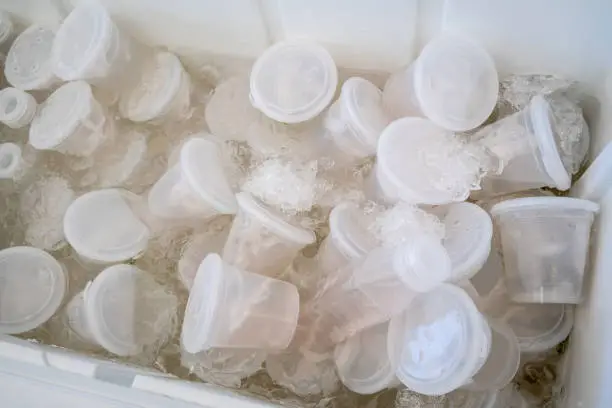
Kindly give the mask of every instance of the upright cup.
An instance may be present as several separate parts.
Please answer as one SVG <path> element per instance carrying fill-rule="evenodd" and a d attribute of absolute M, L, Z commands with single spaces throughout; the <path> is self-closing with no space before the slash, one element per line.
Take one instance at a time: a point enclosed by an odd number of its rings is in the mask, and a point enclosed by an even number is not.
<path fill-rule="evenodd" d="M 37 103 L 33 96 L 25 92 L 15 88 L 8 87 L 0 91 L 0 122 L 14 129 L 26 126 L 31 122 L 36 112 L 37 107 Z"/>

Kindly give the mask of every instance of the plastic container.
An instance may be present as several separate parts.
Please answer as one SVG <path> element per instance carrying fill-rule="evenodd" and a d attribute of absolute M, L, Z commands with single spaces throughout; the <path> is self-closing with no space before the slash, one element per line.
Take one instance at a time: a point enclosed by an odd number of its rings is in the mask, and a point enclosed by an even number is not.
<path fill-rule="evenodd" d="M 481 157 L 469 145 L 457 138 L 455 134 L 436 125 L 427 119 L 417 118 L 405 118 L 394 121 L 384 129 L 378 144 L 377 162 L 366 183 L 366 193 L 375 200 L 391 204 L 401 201 L 416 204 L 440 205 L 467 199 L 472 189 L 478 188 L 485 157 Z"/>
<path fill-rule="evenodd" d="M 332 57 L 324 48 L 317 44 L 303 41 L 288 41 L 278 43 L 267 49 L 256 61 L 251 71 L 250 80 L 250 95 L 253 106 L 275 121 L 286 123 L 298 123 L 307 121 L 317 116 L 329 105 L 335 94 L 338 81 L 338 75 L 336 66 Z"/>
<path fill-rule="evenodd" d="M 5 65 L 5 76 L 8 82 L 16 88 L 23 90 L 35 90 L 48 89 L 59 83 L 59 79 L 55 76 L 52 70 L 51 59 L 51 52 L 55 37 L 55 33 L 48 29 L 38 26 L 31 26 L 21 33 L 14 41 L 8 53 Z"/>
<path fill-rule="evenodd" d="M 249 194 L 242 192 L 235 195 L 238 203 L 238 212 L 234 220 L 226 243 L 223 250 L 223 259 L 236 267 L 255 273 L 273 277 L 279 276 L 305 246 L 315 242 L 315 236 L 313 232 L 290 224 L 284 220 L 279 215 Z"/>
<path fill-rule="evenodd" d="M 490 125 L 484 128 L 474 135 L 473 139 L 486 148 L 500 160 L 502 169 L 499 175 L 492 174 L 484 180 L 482 184 L 483 194 L 495 195 L 543 187 L 553 187 L 559 190 L 569 190 L 571 182 L 570 175 L 564 166 L 556 140 L 561 129 L 557 129 L 550 105 L 542 95 L 536 95 L 525 109 Z"/>
<path fill-rule="evenodd" d="M 93 96 L 91 86 L 80 80 L 63 85 L 50 95 L 40 106 L 31 124 L 29 135 L 29 143 L 35 148 L 41 150 L 53 150 L 63 153 L 78 156 L 88 156 L 92 154 L 105 142 L 114 139 L 115 125 L 113 119 L 109 117 L 108 113 Z"/>
<path fill-rule="evenodd" d="M 187 118 L 190 114 L 190 108 L 191 80 L 189 75 L 185 70 L 177 56 L 169 52 L 158 52 L 143 68 L 138 81 L 133 87 L 121 95 L 119 102 L 119 110 L 122 116 L 135 122 L 160 121 L 166 120 L 175 121 Z"/>
<path fill-rule="evenodd" d="M 105 269 L 81 292 L 75 296 L 66 309 L 66 315 L 69 327 L 85 341 L 93 342 L 110 352 L 122 356 L 133 356 L 141 353 L 148 347 L 163 344 L 172 335 L 177 308 L 177 299 L 158 284 L 145 272 L 131 265 L 119 264 Z"/>
<path fill-rule="evenodd" d="M 395 118 L 410 116 L 424 116 L 443 128 L 455 131 L 467 131 L 480 125 L 490 116 L 497 102 L 499 83 L 494 61 L 482 47 L 465 38 L 446 34 L 429 42 L 414 63 L 405 70 L 392 75 L 385 84 L 383 96 L 383 103 L 390 114 Z"/>
<path fill-rule="evenodd" d="M 532 197 L 507 200 L 494 206 L 491 211 L 500 234 L 507 289 L 511 299 L 516 302 L 529 303 L 559 303 L 576 304 L 581 302 L 584 275 L 589 249 L 591 228 L 595 215 L 599 210 L 599 204 L 585 200 L 563 197 Z"/>
<path fill-rule="evenodd" d="M 128 191 L 120 189 L 106 189 L 89 192 L 79 197 L 71 204 L 65 214 L 63 224 L 66 239 L 84 261 L 102 264 L 126 261 L 139 255 L 146 249 L 151 233 L 148 227 L 139 217 L 139 208 L 143 206 L 139 197 Z"/>
<path fill-rule="evenodd" d="M 36 248 L 23 246 L 4 249 L 0 251 L 0 333 L 9 334 L 23 333 L 34 329 L 44 323 L 56 313 L 62 303 L 67 290 L 68 278 L 63 266 L 50 255 L 44 251 Z"/>
<path fill-rule="evenodd" d="M 181 337 L 183 348 L 190 353 L 196 353 L 214 348 L 240 348 L 259 349 L 272 351 L 285 349 L 291 341 L 296 329 L 299 311 L 299 297 L 297 289 L 294 285 L 242 270 L 227 263 L 218 254 L 209 254 L 201 264 L 189 297 Z"/>
<path fill-rule="evenodd" d="M 154 216 L 171 220 L 200 219 L 206 219 L 222 214 L 235 214 L 238 209 L 232 188 L 224 171 L 220 148 L 214 141 L 198 138 L 193 138 L 186 141 L 181 149 L 179 163 L 169 169 L 153 186 L 148 194 L 148 201 L 149 209 Z"/>
<path fill-rule="evenodd" d="M 520 355 L 517 342 L 511 330 L 499 322 L 487 322 L 486 318 L 479 312 L 474 302 L 464 290 L 458 287 L 446 284 L 430 292 L 418 296 L 404 313 L 392 319 L 389 328 L 388 346 L 389 358 L 395 365 L 397 376 L 402 383 L 415 392 L 427 395 L 441 395 L 465 386 L 478 390 L 490 388 L 502 388 L 510 382 L 518 370 Z"/>
<path fill-rule="evenodd" d="M 1 122 L 10 127 L 15 129 L 27 126 L 32 120 L 36 112 L 37 107 L 37 103 L 33 96 L 27 93 L 15 88 L 8 87 L 1 90 L 0 93 L 0 122 Z"/>
<path fill-rule="evenodd" d="M 2 143 L 0 146 L 0 179 L 14 179 L 20 170 L 23 160 L 21 147 L 13 143 Z"/>
<path fill-rule="evenodd" d="M 324 126 L 327 132 L 325 136 L 329 140 L 340 155 L 353 159 L 357 159 L 375 155 L 379 138 L 383 130 L 391 121 L 382 107 L 382 91 L 372 83 L 360 77 L 351 77 L 343 84 L 339 99 L 331 105 L 325 115 Z"/>
<path fill-rule="evenodd" d="M 3 11 L 0 11 L 0 45 L 8 43 L 15 33 L 15 28 L 12 20 L 9 14 Z"/>
<path fill-rule="evenodd" d="M 374 394 L 386 388 L 394 387 L 400 384 L 395 374 L 395 370 L 389 359 L 387 348 L 389 323 L 385 322 L 357 334 L 335 348 L 334 358 L 340 379 L 347 388 L 359 394 Z"/>

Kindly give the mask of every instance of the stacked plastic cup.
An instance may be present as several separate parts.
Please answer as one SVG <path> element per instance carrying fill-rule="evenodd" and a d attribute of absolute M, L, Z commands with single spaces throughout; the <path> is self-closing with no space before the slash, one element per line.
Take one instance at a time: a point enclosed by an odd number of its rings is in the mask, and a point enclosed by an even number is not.
<path fill-rule="evenodd" d="M 395 118 L 410 116 L 424 116 L 443 128 L 455 131 L 467 131 L 481 125 L 491 114 L 496 104 L 498 96 L 498 75 L 493 60 L 483 48 L 464 38 L 446 34 L 433 40 L 427 44 L 415 62 L 405 70 L 391 76 L 384 87 L 383 102 L 389 113 Z"/>
<path fill-rule="evenodd" d="M 151 233 L 148 227 L 141 219 L 141 209 L 143 205 L 140 198 L 131 192 L 120 189 L 106 189 L 89 192 L 79 197 L 70 205 L 64 216 L 63 224 L 66 239 L 84 261 L 99 264 L 121 262 L 134 258 L 143 253 L 147 246 Z"/>
<path fill-rule="evenodd" d="M 297 288 L 289 283 L 239 269 L 222 260 L 218 254 L 209 254 L 199 267 L 188 301 L 181 337 L 183 349 L 193 354 L 214 348 L 258 349 L 272 351 L 285 349 L 291 341 L 296 329 L 300 306 Z"/>
<path fill-rule="evenodd" d="M 223 214 L 235 214 L 237 210 L 236 198 L 224 170 L 219 146 L 213 141 L 201 138 L 191 138 L 181 147 L 179 162 L 168 170 L 153 186 L 148 194 L 148 206 L 152 215 L 169 220 L 199 219 L 203 220 Z"/>
<path fill-rule="evenodd" d="M 295 41 L 289 41 L 276 44 L 266 50 L 256 61 L 251 71 L 250 80 L 250 95 L 253 106 L 275 121 L 286 123 L 298 123 L 307 121 L 316 117 L 329 105 L 336 91 L 338 80 L 337 68 L 331 55 L 322 47 L 314 43 Z"/>
<path fill-rule="evenodd" d="M 556 123 L 549 104 L 543 96 L 537 94 L 525 109 L 490 125 L 484 128 L 473 136 L 473 140 L 485 147 L 500 160 L 502 171 L 497 175 L 492 174 L 482 182 L 483 194 L 493 195 L 514 192 L 543 187 L 552 187 L 562 190 L 568 190 L 571 184 L 571 178 L 563 163 L 558 146 L 560 129 L 556 129 Z"/>
<path fill-rule="evenodd" d="M 503 256 L 506 284 L 510 298 L 515 302 L 534 303 L 557 303 L 576 304 L 581 302 L 584 276 L 589 249 L 591 229 L 595 216 L 599 210 L 599 205 L 591 201 L 564 197 L 532 197 L 508 200 L 494 206 L 491 211 L 499 231 Z"/>
<path fill-rule="evenodd" d="M 31 26 L 20 34 L 13 43 L 8 53 L 5 65 L 5 76 L 8 82 L 16 88 L 23 90 L 35 90 L 48 89 L 59 83 L 59 79 L 55 76 L 52 70 L 51 57 L 51 52 L 55 37 L 55 33 L 45 28 L 37 26 Z"/>
<path fill-rule="evenodd" d="M 15 29 L 14 25 L 11 18 L 9 14 L 3 11 L 0 11 L 0 45 L 10 42 L 8 41 L 13 37 Z"/>
<path fill-rule="evenodd" d="M 169 52 L 158 52 L 144 67 L 136 84 L 126 92 L 122 94 L 119 103 L 119 109 L 122 116 L 135 122 L 160 121 L 167 120 L 174 121 L 187 118 L 190 113 L 191 80 L 177 56 Z"/>
<path fill-rule="evenodd" d="M 508 385 L 518 370 L 520 358 L 519 346 L 515 336 L 509 328 L 501 323 L 487 320 L 479 311 L 474 302 L 464 290 L 452 285 L 446 284 L 434 290 L 418 296 L 404 313 L 392 319 L 389 328 L 388 346 L 389 358 L 394 365 L 398 379 L 411 390 L 426 395 L 442 395 L 465 386 L 475 390 L 498 389 Z"/>
<path fill-rule="evenodd" d="M 238 212 L 234 220 L 226 243 L 223 250 L 223 259 L 238 268 L 242 268 L 251 272 L 273 277 L 279 276 L 294 259 L 302 248 L 315 242 L 315 236 L 312 231 L 295 226 L 287 222 L 278 214 L 248 193 L 242 192 L 235 195 L 238 203 Z"/>
<path fill-rule="evenodd" d="M 22 163 L 22 152 L 21 147 L 16 144 L 12 143 L 2 143 L 0 146 L 0 179 L 14 179 L 15 175 L 19 173 Z"/>
<path fill-rule="evenodd" d="M 32 121 L 29 133 L 29 143 L 35 148 L 41 150 L 53 150 L 63 153 L 78 156 L 88 156 L 95 152 L 105 141 L 112 140 L 114 136 L 115 126 L 114 122 L 107 112 L 94 97 L 90 85 L 82 81 L 68 82 L 59 88 L 42 103 Z"/>
<path fill-rule="evenodd" d="M 174 329 L 177 309 L 177 298 L 168 292 L 145 272 L 131 265 L 118 264 L 104 270 L 78 294 L 67 305 L 65 315 L 68 326 L 84 341 L 100 346 L 110 352 L 122 356 L 130 356 L 140 354 L 148 347 L 162 344 L 168 340 Z"/>
<path fill-rule="evenodd" d="M 37 103 L 33 96 L 25 92 L 15 88 L 8 87 L 0 91 L 0 122 L 1 122 L 10 127 L 15 129 L 27 126 L 32 120 L 36 112 L 37 107 Z"/>
<path fill-rule="evenodd" d="M 395 374 L 395 370 L 389 359 L 387 348 L 389 323 L 385 322 L 357 334 L 335 348 L 334 355 L 335 363 L 341 380 L 346 387 L 359 394 L 374 394 L 386 388 L 396 387 L 400 384 Z"/>
<path fill-rule="evenodd" d="M 41 325 L 54 315 L 62 303 L 67 289 L 68 277 L 62 265 L 50 255 L 44 251 L 33 247 L 13 247 L 0 250 L 0 333 L 7 334 L 15 334 L 22 333 L 32 330 Z"/>

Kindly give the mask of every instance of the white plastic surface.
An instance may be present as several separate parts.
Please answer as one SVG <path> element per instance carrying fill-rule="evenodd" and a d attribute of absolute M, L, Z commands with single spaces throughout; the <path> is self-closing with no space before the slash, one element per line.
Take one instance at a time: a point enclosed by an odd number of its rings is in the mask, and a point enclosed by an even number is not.
<path fill-rule="evenodd" d="M 10 88 L 5 88 L 0 91 L 0 121 L 12 128 L 20 128 L 29 124 L 32 120 L 36 112 L 37 103 L 33 96 L 25 92 L 18 89 L 8 87 Z"/>

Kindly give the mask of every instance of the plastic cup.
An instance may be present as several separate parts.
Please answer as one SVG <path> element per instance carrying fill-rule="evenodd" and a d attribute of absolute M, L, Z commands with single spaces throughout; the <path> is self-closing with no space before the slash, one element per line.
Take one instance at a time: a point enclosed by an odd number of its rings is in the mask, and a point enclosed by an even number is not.
<path fill-rule="evenodd" d="M 352 391 L 361 394 L 374 394 L 386 388 L 396 387 L 400 384 L 395 374 L 395 370 L 389 359 L 387 348 L 387 342 L 389 323 L 385 322 L 357 334 L 335 348 L 334 357 L 339 376 L 343 384 Z"/>
<path fill-rule="evenodd" d="M 267 49 L 256 61 L 251 71 L 250 80 L 250 95 L 253 106 L 275 121 L 286 123 L 298 123 L 307 121 L 319 115 L 330 103 L 336 91 L 338 80 L 337 69 L 333 59 L 326 49 L 319 45 L 303 41 L 289 41 L 278 43 Z"/>
<path fill-rule="evenodd" d="M 439 205 L 468 199 L 471 190 L 478 188 L 483 167 L 487 165 L 485 156 L 479 156 L 480 152 L 474 150 L 472 146 L 459 140 L 455 134 L 436 125 L 428 120 L 419 118 L 403 118 L 393 122 L 383 131 L 378 144 L 377 162 L 367 182 L 366 193 L 375 200 L 391 204 L 401 201 L 417 204 Z"/>
<path fill-rule="evenodd" d="M 275 383 L 281 385 L 297 395 L 304 396 L 321 395 L 326 396 L 331 394 L 338 390 L 340 384 L 333 359 L 328 355 L 317 358 L 299 351 L 287 351 L 279 354 L 273 354 L 267 357 L 266 362 L 266 369 L 269 375 Z"/>
<path fill-rule="evenodd" d="M 591 201 L 564 197 L 533 197 L 508 200 L 494 206 L 491 213 L 499 230 L 507 289 L 512 300 L 521 303 L 557 303 L 576 304 L 581 302 L 584 275 L 588 254 L 591 229 L 595 215 L 599 210 L 599 205 Z"/>
<path fill-rule="evenodd" d="M 68 286 L 68 278 L 63 266 L 50 255 L 44 251 L 33 247 L 12 247 L 0 251 L 0 333 L 7 334 L 17 334 L 27 332 L 36 328 L 44 323 L 55 314 L 63 301 Z"/>
<path fill-rule="evenodd" d="M 479 391 L 482 387 L 501 388 L 510 382 L 518 369 L 520 355 L 517 342 L 511 330 L 498 322 L 489 323 L 479 311 L 474 302 L 464 290 L 453 285 L 445 284 L 432 291 L 418 296 L 404 313 L 392 319 L 389 328 L 388 345 L 389 359 L 395 364 L 396 374 L 400 381 L 410 389 L 416 392 L 427 395 L 442 395 L 466 386 Z"/>
<path fill-rule="evenodd" d="M 221 252 L 229 234 L 229 228 L 225 228 L 214 235 L 208 232 L 194 235 L 185 246 L 177 265 L 178 275 L 181 282 L 189 291 L 192 288 L 199 265 L 208 254 Z"/>
<path fill-rule="evenodd" d="M 185 367 L 199 378 L 206 382 L 227 387 L 237 388 L 241 386 L 242 380 L 260 371 L 268 353 L 266 351 L 246 349 L 212 349 L 195 354 L 188 353 L 184 350 L 181 350 L 181 365 Z"/>
<path fill-rule="evenodd" d="M 139 354 L 148 348 L 163 344 L 173 333 L 178 301 L 175 296 L 166 292 L 165 288 L 157 283 L 145 272 L 131 265 L 119 264 L 105 269 L 80 293 L 70 302 L 66 310 L 68 326 L 84 340 L 91 342 L 119 356 L 131 356 Z"/>
<path fill-rule="evenodd" d="M 13 143 L 2 143 L 0 146 L 0 179 L 14 179 L 19 172 L 23 161 L 21 147 Z"/>
<path fill-rule="evenodd" d="M 187 118 L 190 113 L 191 78 L 185 70 L 177 56 L 169 52 L 158 52 L 144 67 L 136 84 L 126 92 L 122 94 L 119 103 L 119 110 L 122 116 L 135 122 L 159 121 L 166 120 L 176 121 Z"/>
<path fill-rule="evenodd" d="M 236 267 L 255 273 L 274 277 L 279 276 L 305 246 L 315 242 L 315 236 L 313 232 L 290 224 L 248 193 L 242 192 L 235 195 L 238 203 L 238 212 L 232 224 L 228 238 L 223 250 L 223 259 Z"/>
<path fill-rule="evenodd" d="M 343 84 L 339 99 L 331 105 L 325 115 L 324 126 L 327 132 L 325 137 L 331 141 L 336 150 L 342 155 L 357 159 L 375 155 L 379 138 L 384 128 L 391 122 L 382 106 L 382 93 L 378 87 L 363 78 L 351 77 Z"/>
<path fill-rule="evenodd" d="M 200 138 L 192 138 L 186 142 L 181 149 L 179 163 L 169 169 L 154 185 L 149 192 L 148 197 L 149 209 L 154 216 L 171 220 L 181 220 L 194 218 L 203 219 L 210 218 L 222 214 L 235 214 L 237 210 L 236 200 L 230 184 L 224 172 L 220 148 L 215 142 Z"/>
<path fill-rule="evenodd" d="M 13 36 L 15 32 L 15 28 L 10 15 L 6 12 L 0 10 L 0 45 L 8 42 Z"/>
<path fill-rule="evenodd" d="M 126 261 L 143 253 L 147 246 L 151 233 L 149 229 L 139 217 L 138 211 L 142 204 L 139 197 L 129 191 L 118 189 L 105 189 L 89 192 L 79 197 L 69 206 L 64 216 L 64 233 L 67 241 L 85 261 L 102 264 Z"/>
<path fill-rule="evenodd" d="M 562 161 L 557 143 L 559 132 L 564 130 L 557 128 L 550 104 L 540 95 L 536 95 L 525 109 L 490 125 L 481 130 L 473 136 L 473 140 L 485 147 L 501 161 L 501 173 L 497 175 L 492 174 L 483 180 L 482 187 L 482 194 L 494 195 L 508 193 L 543 187 L 553 187 L 560 190 L 569 190 L 571 183 L 571 178 Z"/>
<path fill-rule="evenodd" d="M 18 89 L 9 87 L 0 91 L 0 122 L 14 129 L 20 128 L 28 125 L 32 120 L 36 112 L 37 107 L 37 103 L 33 96 Z"/>
<path fill-rule="evenodd" d="M 13 43 L 8 53 L 5 65 L 5 76 L 8 82 L 16 88 L 23 90 L 36 90 L 47 89 L 52 87 L 60 81 L 52 72 L 51 57 L 51 52 L 55 37 L 55 32 L 39 26 L 31 26 L 20 34 Z"/>
<path fill-rule="evenodd" d="M 300 306 L 297 288 L 292 284 L 242 270 L 227 263 L 218 254 L 209 254 L 199 267 L 188 301 L 181 338 L 184 349 L 190 353 L 196 353 L 214 348 L 239 348 L 258 349 L 272 351 L 285 349 L 291 341 L 296 329 Z"/>
<path fill-rule="evenodd" d="M 115 128 L 113 120 L 93 96 L 91 88 L 85 81 L 74 81 L 61 86 L 42 103 L 32 121 L 29 133 L 29 143 L 35 148 L 41 150 L 53 150 L 63 153 L 78 156 L 88 156 L 95 152 L 105 141 L 112 140 Z"/>
<path fill-rule="evenodd" d="M 491 114 L 497 102 L 499 85 L 497 72 L 493 60 L 483 48 L 464 38 L 448 35 L 444 35 L 433 40 L 427 44 L 413 64 L 405 70 L 391 76 L 384 87 L 383 102 L 389 113 L 395 118 L 410 116 L 424 116 L 443 128 L 455 131 L 465 131 L 475 128 L 484 122 Z"/>

